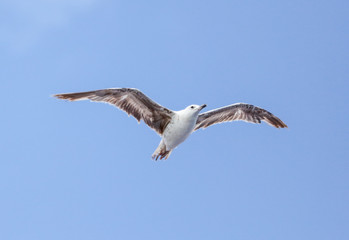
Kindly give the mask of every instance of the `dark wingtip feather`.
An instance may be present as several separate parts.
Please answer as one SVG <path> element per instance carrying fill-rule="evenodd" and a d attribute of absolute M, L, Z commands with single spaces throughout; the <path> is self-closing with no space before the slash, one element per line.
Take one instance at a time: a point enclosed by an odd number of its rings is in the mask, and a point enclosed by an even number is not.
<path fill-rule="evenodd" d="M 277 118 L 276 118 L 278 121 L 278 126 L 281 128 L 288 128 L 288 127 L 281 119 Z"/>
<path fill-rule="evenodd" d="M 276 124 L 274 126 L 277 128 L 288 128 L 288 127 L 284 122 L 277 118 L 273 119 L 276 121 L 272 121 Z"/>
<path fill-rule="evenodd" d="M 79 92 L 77 93 L 70 93 L 58 94 L 54 94 L 53 97 L 55 97 L 59 99 L 67 100 L 72 101 L 81 100 L 85 99 L 91 95 L 91 92 Z"/>
<path fill-rule="evenodd" d="M 66 99 L 66 96 L 65 98 L 63 94 L 55 94 L 50 96 L 60 99 Z"/>
<path fill-rule="evenodd" d="M 288 128 L 288 126 L 284 123 L 282 122 L 283 125 L 279 128 Z"/>
<path fill-rule="evenodd" d="M 267 113 L 265 117 L 264 116 L 264 121 L 265 121 L 272 126 L 274 126 L 276 128 L 287 128 L 287 125 L 280 119 L 271 113 L 267 111 L 265 112 Z"/>

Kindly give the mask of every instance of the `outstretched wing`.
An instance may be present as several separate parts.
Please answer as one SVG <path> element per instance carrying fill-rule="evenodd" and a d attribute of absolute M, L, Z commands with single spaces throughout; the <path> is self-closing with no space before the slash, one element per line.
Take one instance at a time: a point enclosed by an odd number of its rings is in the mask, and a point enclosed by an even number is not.
<path fill-rule="evenodd" d="M 195 130 L 201 128 L 205 128 L 214 124 L 231 121 L 240 120 L 253 123 L 261 123 L 262 120 L 274 127 L 279 128 L 284 128 L 288 126 L 277 117 L 271 113 L 261 108 L 249 104 L 239 103 L 235 104 L 216 109 L 200 114 L 197 120 Z"/>
<path fill-rule="evenodd" d="M 146 124 L 157 132 L 161 135 L 169 122 L 170 122 L 173 112 L 170 110 L 161 106 L 149 98 L 139 90 L 131 88 L 113 88 L 109 89 L 105 89 L 93 91 L 72 93 L 58 94 L 53 96 L 62 99 L 66 99 L 71 101 L 86 100 L 88 99 L 92 101 L 108 103 L 116 106 L 124 111 L 129 115 L 131 115 L 137 119 L 138 121 L 143 120 Z"/>

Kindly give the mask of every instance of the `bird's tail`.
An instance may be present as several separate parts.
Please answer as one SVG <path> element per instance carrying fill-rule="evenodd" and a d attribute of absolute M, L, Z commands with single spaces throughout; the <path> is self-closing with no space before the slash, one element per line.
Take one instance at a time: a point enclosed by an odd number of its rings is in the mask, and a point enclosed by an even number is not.
<path fill-rule="evenodd" d="M 162 140 L 159 145 L 155 151 L 154 152 L 152 156 L 152 159 L 156 161 L 156 159 L 157 161 L 159 157 L 161 161 L 163 159 L 165 160 L 169 157 L 172 151 L 172 149 L 170 150 L 166 150 L 166 146 L 163 142 Z"/>

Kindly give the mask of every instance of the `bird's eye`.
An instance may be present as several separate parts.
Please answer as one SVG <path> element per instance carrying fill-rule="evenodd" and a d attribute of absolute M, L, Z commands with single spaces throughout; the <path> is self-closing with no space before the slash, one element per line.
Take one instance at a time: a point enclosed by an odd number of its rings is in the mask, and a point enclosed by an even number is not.
<path fill-rule="evenodd" d="M 191 106 L 191 109 L 194 109 L 194 106 Z"/>

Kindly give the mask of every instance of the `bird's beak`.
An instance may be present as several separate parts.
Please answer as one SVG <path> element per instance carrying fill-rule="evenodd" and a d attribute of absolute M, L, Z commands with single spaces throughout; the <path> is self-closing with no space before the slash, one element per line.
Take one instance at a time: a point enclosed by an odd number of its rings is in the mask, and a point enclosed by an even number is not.
<path fill-rule="evenodd" d="M 199 110 L 201 110 L 207 106 L 208 105 L 204 104 L 202 106 L 201 104 L 201 109 Z"/>

